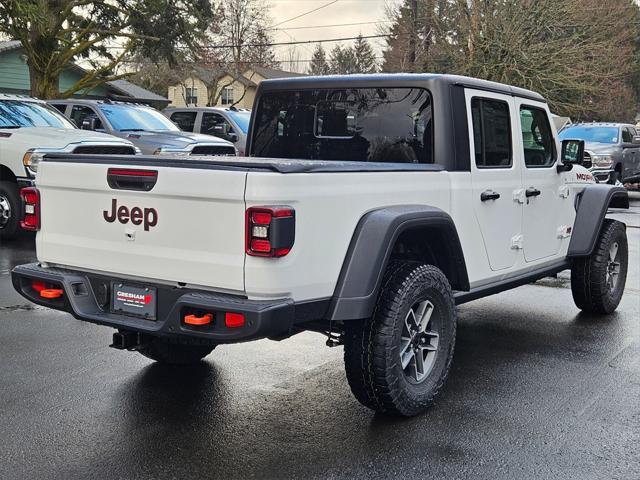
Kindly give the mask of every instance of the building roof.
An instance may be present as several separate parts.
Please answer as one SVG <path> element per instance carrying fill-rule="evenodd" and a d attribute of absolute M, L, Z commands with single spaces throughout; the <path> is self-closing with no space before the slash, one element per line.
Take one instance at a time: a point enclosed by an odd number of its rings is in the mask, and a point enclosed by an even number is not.
<path fill-rule="evenodd" d="M 275 79 L 295 77 L 301 77 L 308 76 L 305 74 L 280 70 L 263 67 L 256 66 L 251 69 L 266 79 Z"/>
<path fill-rule="evenodd" d="M 129 97 L 156 102 L 169 103 L 168 99 L 151 91 L 150 91 L 123 79 L 107 82 L 107 85 L 118 91 L 122 94 Z"/>
<path fill-rule="evenodd" d="M 21 47 L 21 42 L 17 40 L 12 40 L 8 41 L 0 41 L 0 52 L 8 51 L 16 49 Z"/>
<path fill-rule="evenodd" d="M 166 98 L 123 79 L 108 81 L 106 84 L 107 88 L 114 91 L 114 93 L 136 100 L 168 104 L 170 101 Z M 12 40 L 8 41 L 0 41 L 0 53 L 21 48 L 22 46 L 20 40 Z M 69 68 L 77 71 L 81 74 L 87 73 L 85 69 L 76 64 L 71 64 Z"/>

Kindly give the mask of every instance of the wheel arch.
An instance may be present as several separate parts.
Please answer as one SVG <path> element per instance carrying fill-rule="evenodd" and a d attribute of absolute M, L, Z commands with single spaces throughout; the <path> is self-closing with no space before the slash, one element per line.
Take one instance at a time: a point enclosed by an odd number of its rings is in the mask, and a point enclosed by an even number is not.
<path fill-rule="evenodd" d="M 586 187 L 578 196 L 576 200 L 576 217 L 568 250 L 567 256 L 571 258 L 591 255 L 594 249 L 605 218 L 609 208 L 616 208 L 629 209 L 628 193 L 624 187 L 601 184 L 594 184 Z"/>
<path fill-rule="evenodd" d="M 470 287 L 463 251 L 455 225 L 451 217 L 439 208 L 422 205 L 408 205 L 381 208 L 365 214 L 360 220 L 357 226 L 346 255 L 328 313 L 328 318 L 336 321 L 366 318 L 372 315 L 382 282 L 385 270 L 390 261 L 394 258 L 419 261 L 435 265 L 442 270 L 454 290 L 468 291 Z"/>
<path fill-rule="evenodd" d="M 4 165 L 0 164 L 0 181 L 9 181 L 17 184 L 17 178 L 11 169 Z"/>

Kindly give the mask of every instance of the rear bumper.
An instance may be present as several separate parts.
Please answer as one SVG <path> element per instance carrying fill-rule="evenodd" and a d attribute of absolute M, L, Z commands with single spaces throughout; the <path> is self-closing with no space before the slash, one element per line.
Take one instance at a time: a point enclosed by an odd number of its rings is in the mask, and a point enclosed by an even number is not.
<path fill-rule="evenodd" d="M 80 320 L 121 329 L 168 337 L 192 337 L 218 344 L 240 342 L 269 337 L 283 337 L 292 333 L 295 317 L 295 305 L 291 298 L 265 301 L 253 301 L 242 297 L 159 285 L 143 285 L 157 288 L 157 320 L 152 320 L 110 312 L 112 282 L 123 282 L 121 279 L 56 268 L 44 268 L 37 264 L 27 264 L 15 268 L 12 272 L 12 281 L 15 289 L 27 299 L 39 305 L 67 312 Z M 61 298 L 48 300 L 41 297 L 32 287 L 33 280 L 44 282 L 65 291 Z M 183 320 L 186 313 L 205 312 L 214 314 L 214 321 L 209 325 L 198 327 L 186 325 Z M 226 312 L 245 314 L 245 322 L 242 327 L 230 328 L 225 327 L 224 316 Z"/>

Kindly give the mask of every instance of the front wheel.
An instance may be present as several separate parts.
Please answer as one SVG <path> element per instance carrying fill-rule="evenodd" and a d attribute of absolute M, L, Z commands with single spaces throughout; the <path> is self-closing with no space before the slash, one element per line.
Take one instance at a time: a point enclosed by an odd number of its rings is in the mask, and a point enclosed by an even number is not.
<path fill-rule="evenodd" d="M 153 337 L 146 339 L 144 346 L 138 351 L 143 355 L 160 363 L 172 365 L 189 365 L 199 363 L 201 360 L 212 352 L 215 346 L 199 345 L 193 345 L 176 343 L 161 338 Z"/>
<path fill-rule="evenodd" d="M 571 285 L 574 301 L 577 307 L 586 312 L 591 313 L 610 314 L 616 309 L 621 300 L 625 287 L 628 264 L 628 246 L 625 225 L 621 222 L 609 219 L 605 219 L 604 223 L 593 252 L 590 256 L 574 260 L 571 271 Z"/>
<path fill-rule="evenodd" d="M 446 380 L 453 356 L 456 332 L 456 315 L 452 291 L 446 276 L 437 267 L 411 262 L 393 263 L 387 272 L 373 316 L 365 321 L 345 322 L 345 363 L 347 378 L 353 393 L 362 404 L 376 411 L 394 415 L 409 416 L 417 415 L 430 406 Z"/>
<path fill-rule="evenodd" d="M 0 240 L 8 240 L 15 237 L 19 229 L 19 217 L 18 213 L 20 204 L 19 192 L 17 184 L 7 181 L 0 181 Z"/>

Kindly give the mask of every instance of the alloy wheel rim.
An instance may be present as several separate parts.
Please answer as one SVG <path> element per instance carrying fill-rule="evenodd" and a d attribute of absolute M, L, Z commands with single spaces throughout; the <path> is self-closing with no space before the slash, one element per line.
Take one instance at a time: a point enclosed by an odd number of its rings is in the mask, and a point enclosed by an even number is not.
<path fill-rule="evenodd" d="M 618 242 L 614 242 L 609 249 L 609 253 L 607 261 L 606 272 L 606 284 L 610 292 L 613 292 L 617 286 L 620 272 L 621 264 L 619 260 L 619 246 Z"/>
<path fill-rule="evenodd" d="M 0 229 L 4 229 L 9 222 L 11 218 L 11 206 L 7 197 L 0 195 Z"/>
<path fill-rule="evenodd" d="M 434 304 L 426 300 L 417 303 L 411 307 L 404 320 L 403 329 L 401 337 L 400 362 L 404 375 L 413 383 L 422 383 L 428 376 L 435 363 L 437 356 L 439 341 L 439 334 L 435 331 L 434 318 L 433 314 L 435 309 Z"/>

